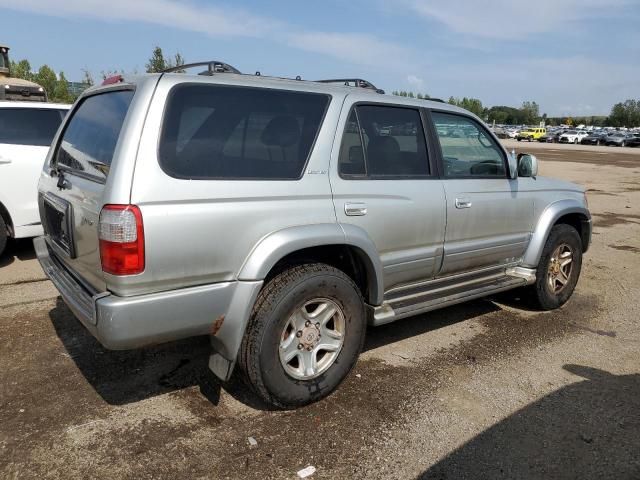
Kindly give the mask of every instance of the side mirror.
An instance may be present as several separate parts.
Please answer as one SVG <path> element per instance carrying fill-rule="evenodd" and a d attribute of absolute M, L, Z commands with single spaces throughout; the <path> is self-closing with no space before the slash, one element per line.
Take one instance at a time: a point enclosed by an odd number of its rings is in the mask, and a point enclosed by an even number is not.
<path fill-rule="evenodd" d="M 534 155 L 528 154 L 519 154 L 517 158 L 518 168 L 518 175 L 522 177 L 528 177 L 535 178 L 538 174 L 538 163 L 537 159 Z"/>

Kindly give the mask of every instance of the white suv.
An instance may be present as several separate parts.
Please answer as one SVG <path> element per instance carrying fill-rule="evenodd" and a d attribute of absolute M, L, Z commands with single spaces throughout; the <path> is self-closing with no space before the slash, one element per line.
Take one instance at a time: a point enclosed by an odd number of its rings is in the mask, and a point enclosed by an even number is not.
<path fill-rule="evenodd" d="M 2 101 L 0 105 L 0 256 L 4 250 L 8 237 L 19 238 L 33 237 L 43 234 L 39 216 L 37 197 L 37 186 L 40 173 L 51 142 L 70 105 L 47 103 L 37 103 L 13 101 Z"/>

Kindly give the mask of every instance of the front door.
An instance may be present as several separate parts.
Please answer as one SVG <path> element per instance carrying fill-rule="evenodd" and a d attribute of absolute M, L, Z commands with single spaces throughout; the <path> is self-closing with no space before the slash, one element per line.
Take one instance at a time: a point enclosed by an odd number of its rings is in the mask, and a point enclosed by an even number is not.
<path fill-rule="evenodd" d="M 385 291 L 434 277 L 441 264 L 444 238 L 445 214 L 445 200 L 442 182 L 434 175 L 426 142 L 423 117 L 419 109 L 414 107 L 367 104 L 349 105 L 347 101 L 339 125 L 331 163 L 331 182 L 338 223 L 360 227 L 375 244 L 383 266 Z"/>
<path fill-rule="evenodd" d="M 533 198 L 518 179 L 509 179 L 506 152 L 479 122 L 466 115 L 432 111 L 431 114 L 441 149 L 443 181 L 447 200 L 447 224 L 445 238 L 444 259 L 440 275 L 447 275 L 494 266 L 507 265 L 519 262 L 528 244 L 531 235 L 533 215 Z"/>

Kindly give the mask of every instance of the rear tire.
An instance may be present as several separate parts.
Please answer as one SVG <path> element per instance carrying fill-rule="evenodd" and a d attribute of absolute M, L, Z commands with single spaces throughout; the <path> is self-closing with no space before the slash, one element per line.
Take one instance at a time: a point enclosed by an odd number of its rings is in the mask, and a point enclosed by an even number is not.
<path fill-rule="evenodd" d="M 325 264 L 314 263 L 296 266 L 282 272 L 267 283 L 256 300 L 239 353 L 238 363 L 245 381 L 263 401 L 280 408 L 293 408 L 308 404 L 326 397 L 345 379 L 355 364 L 364 343 L 366 327 L 366 315 L 364 301 L 358 287 L 344 272 Z"/>
<path fill-rule="evenodd" d="M 552 310 L 560 307 L 568 301 L 574 290 L 580 274 L 582 259 L 582 243 L 579 235 L 574 227 L 564 224 L 560 224 L 553 227 L 545 244 L 536 272 L 536 282 L 527 288 L 527 295 L 534 305 L 543 310 Z"/>
<path fill-rule="evenodd" d="M 7 242 L 8 238 L 8 234 L 7 227 L 5 223 L 3 218 L 0 215 L 0 255 L 1 257 L 6 247 Z"/>

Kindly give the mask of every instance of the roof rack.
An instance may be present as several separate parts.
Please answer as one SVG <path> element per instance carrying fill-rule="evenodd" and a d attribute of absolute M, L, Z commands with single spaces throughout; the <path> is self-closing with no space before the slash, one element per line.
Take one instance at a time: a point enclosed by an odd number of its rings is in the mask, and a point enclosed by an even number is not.
<path fill-rule="evenodd" d="M 370 89 L 376 91 L 376 92 L 384 95 L 385 91 L 376 87 L 370 82 L 366 80 L 358 78 L 344 78 L 342 79 L 330 79 L 318 80 L 318 82 L 323 83 L 341 83 L 347 86 L 352 86 L 357 88 L 361 88 Z"/>
<path fill-rule="evenodd" d="M 207 66 L 207 70 L 200 72 L 199 75 L 212 75 L 216 73 L 227 73 L 242 74 L 239 70 L 229 64 L 215 60 L 204 62 L 200 62 L 180 65 L 163 70 L 162 73 L 168 73 L 177 72 L 196 67 Z"/>

